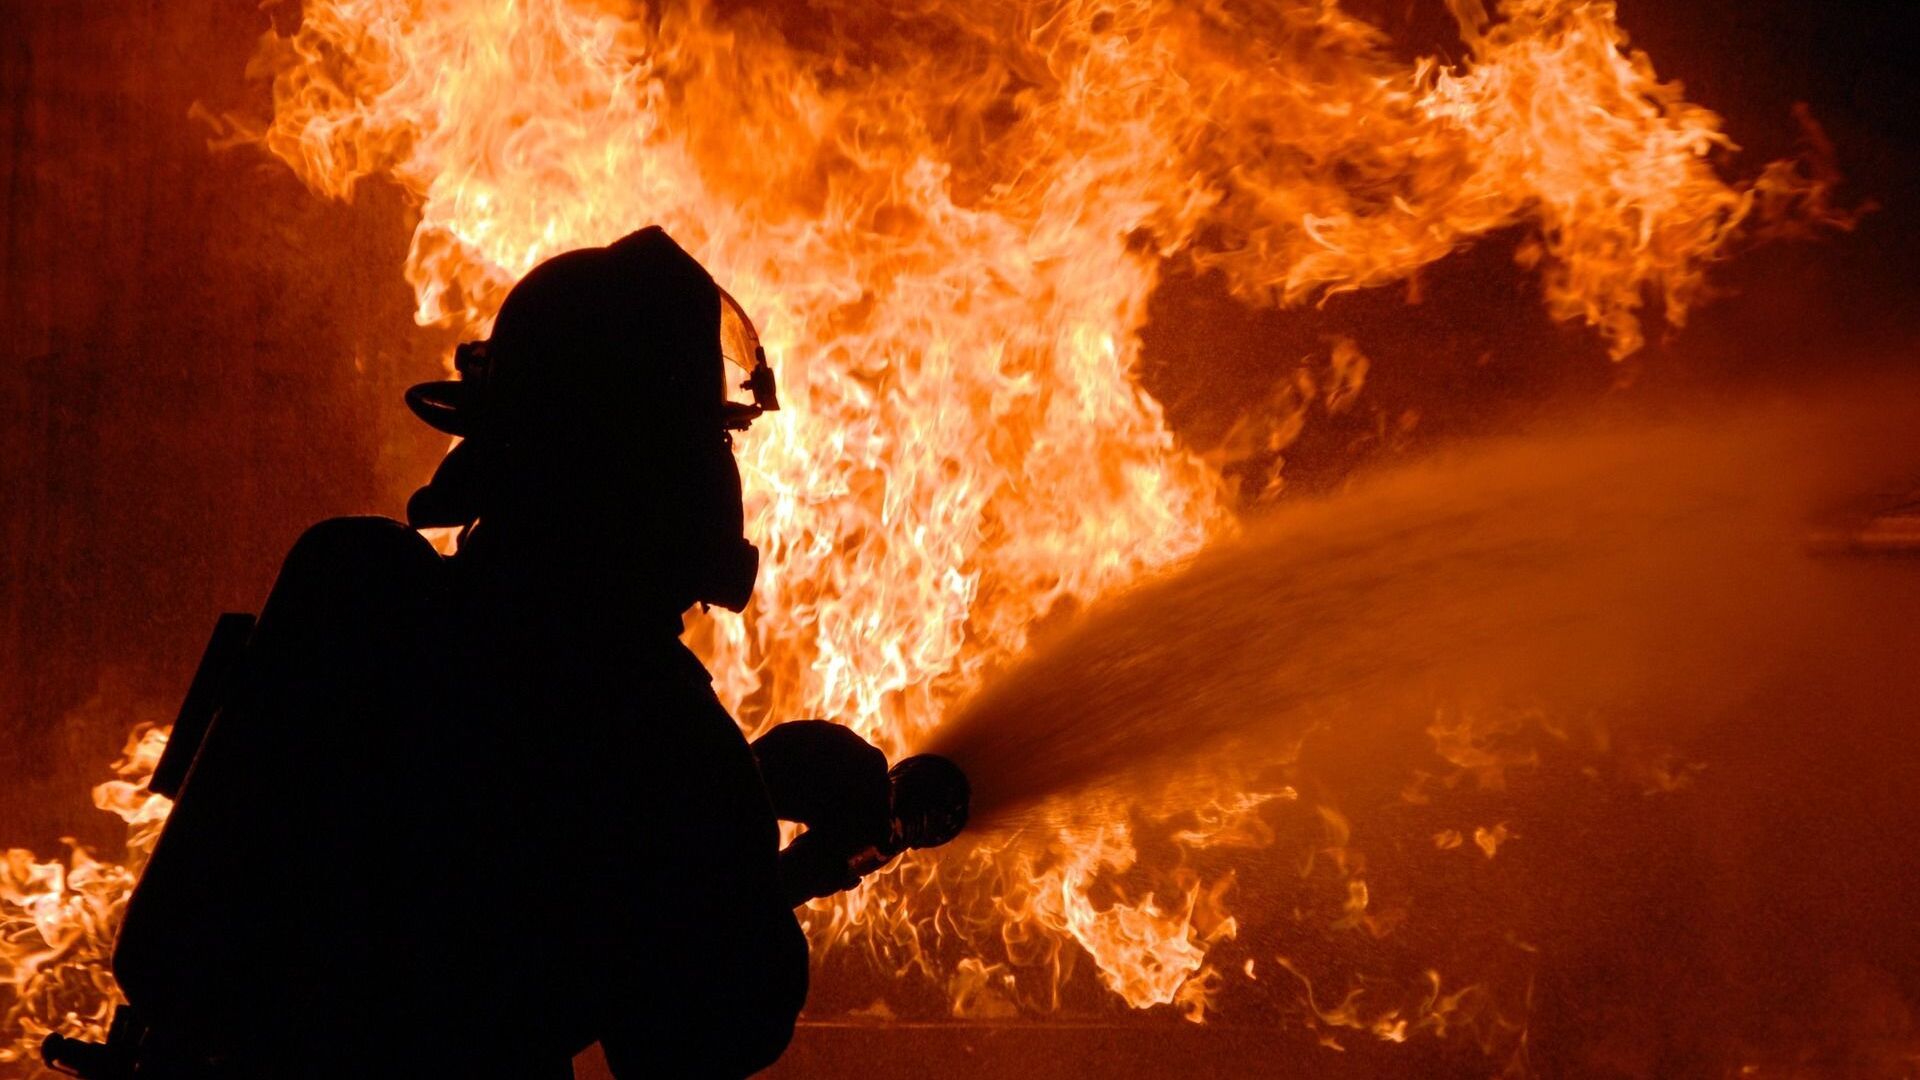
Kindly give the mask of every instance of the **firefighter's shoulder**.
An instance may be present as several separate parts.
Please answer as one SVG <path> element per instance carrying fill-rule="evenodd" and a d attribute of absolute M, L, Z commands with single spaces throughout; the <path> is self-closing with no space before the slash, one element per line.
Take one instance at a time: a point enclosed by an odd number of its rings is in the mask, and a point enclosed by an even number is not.
<path fill-rule="evenodd" d="M 439 592 L 445 573 L 445 560 L 421 534 L 397 520 L 373 516 L 328 518 L 307 528 L 290 549 L 262 616 L 269 617 L 277 603 L 330 609 L 382 607 L 419 601 Z"/>
<path fill-rule="evenodd" d="M 285 564 L 287 569 L 315 567 L 355 569 L 364 573 L 381 573 L 395 568 L 431 571 L 442 563 L 442 557 L 421 534 L 400 521 L 380 516 L 345 516 L 322 520 L 307 528 L 293 545 Z"/>

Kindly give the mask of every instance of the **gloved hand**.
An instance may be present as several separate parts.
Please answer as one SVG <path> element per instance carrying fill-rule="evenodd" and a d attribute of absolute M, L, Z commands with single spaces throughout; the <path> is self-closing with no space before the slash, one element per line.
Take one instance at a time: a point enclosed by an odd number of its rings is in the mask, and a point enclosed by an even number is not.
<path fill-rule="evenodd" d="M 751 744 L 777 818 L 805 824 L 809 829 L 780 853 L 782 886 L 793 905 L 854 887 L 862 875 L 885 864 L 892 828 L 891 796 L 886 755 L 844 726 L 820 719 L 780 724 Z"/>
<path fill-rule="evenodd" d="M 873 860 L 861 860 L 861 854 L 877 852 L 871 845 L 860 845 L 844 836 L 820 830 L 810 830 L 797 838 L 779 853 L 779 869 L 782 891 L 790 906 L 798 906 L 811 900 L 854 888 L 865 873 L 884 865 L 884 860 L 868 866 Z"/>

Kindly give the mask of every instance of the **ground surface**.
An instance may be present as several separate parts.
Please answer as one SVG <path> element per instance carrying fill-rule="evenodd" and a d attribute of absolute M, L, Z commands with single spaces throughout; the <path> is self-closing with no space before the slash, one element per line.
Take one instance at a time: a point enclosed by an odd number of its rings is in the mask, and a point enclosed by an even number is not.
<path fill-rule="evenodd" d="M 1485 1059 L 1470 1055 L 1452 1061 L 1430 1048 L 1358 1045 L 1342 1052 L 1318 1046 L 1294 1032 L 1180 1024 L 981 1024 L 956 1022 L 919 1024 L 803 1024 L 783 1060 L 763 1075 L 774 1080 L 839 1077 L 868 1080 L 1008 1077 L 1020 1080 L 1091 1077 L 1119 1079 L 1181 1076 L 1182 1080 L 1240 1077 L 1309 1077 L 1320 1080 L 1372 1077 L 1420 1077 L 1485 1076 L 1489 1070 Z M 576 1061 L 576 1080 L 611 1080 L 596 1049 Z"/>

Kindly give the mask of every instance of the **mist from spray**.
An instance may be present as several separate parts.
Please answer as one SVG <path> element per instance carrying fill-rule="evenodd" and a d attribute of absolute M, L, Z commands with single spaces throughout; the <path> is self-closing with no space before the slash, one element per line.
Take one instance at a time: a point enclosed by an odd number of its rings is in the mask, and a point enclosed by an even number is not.
<path fill-rule="evenodd" d="M 1722 407 L 1708 414 L 1569 426 L 1460 448 L 1364 479 L 1339 496 L 1291 504 L 1250 525 L 1243 537 L 1094 611 L 975 697 L 924 748 L 956 759 L 974 783 L 974 821 L 985 830 L 1019 824 L 1028 814 L 1107 815 L 1119 800 L 1198 774 L 1231 778 L 1289 761 L 1316 724 L 1375 724 L 1383 741 L 1417 735 L 1432 713 L 1406 709 L 1409 698 L 1534 700 L 1565 716 L 1601 711 L 1658 728 L 1659 737 L 1677 743 L 1782 681 L 1840 676 L 1866 687 L 1912 681 L 1899 658 L 1920 656 L 1920 622 L 1881 576 L 1859 574 L 1859 561 L 1820 554 L 1809 538 L 1859 496 L 1920 478 L 1920 387 L 1909 380 L 1839 397 Z"/>

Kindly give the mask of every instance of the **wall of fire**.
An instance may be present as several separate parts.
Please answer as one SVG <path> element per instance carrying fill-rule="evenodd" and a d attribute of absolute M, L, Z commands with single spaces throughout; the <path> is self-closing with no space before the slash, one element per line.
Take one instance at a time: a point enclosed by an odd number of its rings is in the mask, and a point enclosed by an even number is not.
<path fill-rule="evenodd" d="M 444 445 L 400 408 L 401 389 L 436 372 L 451 340 L 412 325 L 412 294 L 400 277 L 410 210 L 392 189 L 370 184 L 350 206 L 311 197 L 283 166 L 248 147 L 214 148 L 204 111 L 265 111 L 264 89 L 246 78 L 247 60 L 268 21 L 291 25 L 298 5 L 235 0 L 119 0 L 82 4 L 0 1 L 0 163 L 5 203 L 0 284 L 0 842 L 54 851 L 63 835 L 112 849 L 121 827 L 86 801 L 135 721 L 168 720 L 216 612 L 256 608 L 287 546 L 309 521 L 343 513 L 396 513 Z M 1805 99 L 1838 145 L 1853 196 L 1884 204 L 1856 234 L 1816 246 L 1770 247 L 1732 266 L 1723 280 L 1739 295 L 1703 313 L 1689 330 L 1618 366 L 1584 333 L 1549 324 L 1500 240 L 1437 267 L 1410 308 L 1404 294 L 1344 296 L 1318 309 L 1258 314 L 1228 300 L 1212 282 L 1173 272 L 1156 301 L 1142 376 L 1183 436 L 1203 450 L 1337 336 L 1353 339 L 1374 361 L 1362 409 L 1313 427 L 1287 453 L 1284 474 L 1293 490 L 1324 488 L 1373 455 L 1490 426 L 1547 398 L 1676 393 L 1853 365 L 1911 361 L 1919 338 L 1920 156 L 1909 127 L 1920 103 L 1911 42 L 1870 5 L 1704 0 L 1686 5 L 1623 2 L 1622 22 L 1696 100 L 1725 113 L 1751 167 L 1792 151 L 1791 103 Z M 1353 4 L 1400 33 L 1410 53 L 1446 49 L 1442 4 Z"/>

